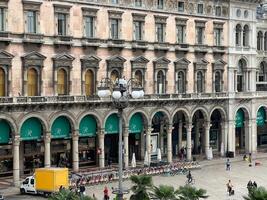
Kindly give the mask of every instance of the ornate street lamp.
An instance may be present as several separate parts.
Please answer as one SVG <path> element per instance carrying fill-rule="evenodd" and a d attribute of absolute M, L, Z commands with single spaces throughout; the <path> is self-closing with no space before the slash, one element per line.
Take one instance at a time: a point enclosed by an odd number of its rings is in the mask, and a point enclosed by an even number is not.
<path fill-rule="evenodd" d="M 123 162 L 122 164 L 122 145 L 123 147 L 122 140 L 122 119 L 123 109 L 127 107 L 128 106 L 129 98 L 137 99 L 139 98 L 143 98 L 144 96 L 144 92 L 142 87 L 140 83 L 137 79 L 131 79 L 128 81 L 124 79 L 126 78 L 121 78 L 115 81 L 115 83 L 110 79 L 108 78 L 104 78 L 106 79 L 102 79 L 100 83 L 100 87 L 98 87 L 98 96 L 101 98 L 106 98 L 111 96 L 112 98 L 113 104 L 116 109 L 118 109 L 119 125 L 119 184 L 118 188 L 114 191 L 118 196 L 118 200 L 123 200 L 123 194 L 128 193 L 128 191 L 123 189 L 122 186 Z"/>

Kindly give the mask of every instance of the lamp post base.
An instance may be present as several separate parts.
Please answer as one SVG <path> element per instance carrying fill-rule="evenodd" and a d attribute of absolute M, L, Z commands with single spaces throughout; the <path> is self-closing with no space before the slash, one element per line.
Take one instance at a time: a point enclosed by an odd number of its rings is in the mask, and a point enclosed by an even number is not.
<path fill-rule="evenodd" d="M 118 188 L 114 188 L 116 189 L 113 189 L 112 193 L 117 195 L 118 200 L 123 200 L 123 195 L 125 194 L 129 194 L 129 190 L 125 189 L 121 189 L 123 190 L 121 192 Z"/>

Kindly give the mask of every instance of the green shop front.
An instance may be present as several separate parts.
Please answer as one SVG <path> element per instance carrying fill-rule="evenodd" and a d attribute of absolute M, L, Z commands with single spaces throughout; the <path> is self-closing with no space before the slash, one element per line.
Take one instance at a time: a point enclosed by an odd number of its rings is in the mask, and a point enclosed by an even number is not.
<path fill-rule="evenodd" d="M 267 133 L 266 116 L 266 111 L 264 107 L 260 107 L 257 113 L 257 120 L 256 118 L 257 126 L 257 147 L 260 148 L 266 148 L 267 146 Z"/>
<path fill-rule="evenodd" d="M 79 128 L 79 165 L 80 167 L 84 167 L 90 165 L 96 165 L 97 159 L 97 122 L 94 116 L 90 115 L 84 116 L 80 123 Z"/>
<path fill-rule="evenodd" d="M 21 140 L 20 147 L 21 148 L 20 153 L 20 160 L 21 168 L 22 172 L 26 174 L 28 173 L 32 173 L 33 169 L 36 168 L 43 167 L 44 165 L 44 144 L 42 139 L 43 135 L 43 128 L 41 123 L 39 119 L 34 117 L 27 119 L 22 125 L 20 132 L 20 136 Z"/>
<path fill-rule="evenodd" d="M 12 155 L 12 140 L 11 129 L 9 124 L 6 120 L 2 119 L 0 119 L 0 131 L 1 129 L 0 136 L 0 176 L 11 176 L 12 174 L 12 169 L 13 164 Z"/>
<path fill-rule="evenodd" d="M 54 120 L 51 130 L 51 165 L 55 167 L 72 167 L 72 162 L 71 145 L 72 147 L 71 140 L 71 126 L 69 120 L 64 116 L 60 116 Z"/>
<path fill-rule="evenodd" d="M 135 153 L 136 160 L 141 160 L 141 143 L 142 133 L 144 128 L 142 127 L 144 126 L 142 114 L 138 113 L 135 113 L 131 118 L 129 124 L 129 140 L 128 138 L 129 144 L 129 157 L 131 161 L 133 153 Z"/>
<path fill-rule="evenodd" d="M 119 134 L 119 120 L 118 115 L 114 113 L 115 114 L 111 114 L 107 119 L 105 123 L 105 140 L 104 144 L 105 154 L 105 160 L 106 164 L 104 165 L 108 165 L 110 162 L 114 163 L 118 163 L 118 152 Z"/>

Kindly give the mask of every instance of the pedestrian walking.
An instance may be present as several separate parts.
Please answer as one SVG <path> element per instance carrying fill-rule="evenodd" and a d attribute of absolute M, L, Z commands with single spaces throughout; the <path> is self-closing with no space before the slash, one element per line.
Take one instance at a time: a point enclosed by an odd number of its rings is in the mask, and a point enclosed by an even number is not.
<path fill-rule="evenodd" d="M 104 200 L 109 200 L 109 191 L 107 187 L 106 185 L 103 192 L 104 192 Z"/>
<path fill-rule="evenodd" d="M 254 186 L 253 185 L 252 181 L 250 180 L 247 185 L 248 193 L 250 193 Z"/>
<path fill-rule="evenodd" d="M 80 185 L 80 196 L 85 196 L 85 187 L 82 183 L 82 185 Z"/>
<path fill-rule="evenodd" d="M 229 159 L 227 159 L 226 164 L 226 171 L 230 171 L 231 167 L 231 164 Z"/>
<path fill-rule="evenodd" d="M 252 167 L 252 154 L 250 152 L 248 159 L 249 163 L 249 167 Z"/>
<path fill-rule="evenodd" d="M 227 191 L 229 195 L 229 196 L 234 195 L 234 193 L 233 186 L 231 181 L 230 179 L 226 185 L 227 187 Z"/>

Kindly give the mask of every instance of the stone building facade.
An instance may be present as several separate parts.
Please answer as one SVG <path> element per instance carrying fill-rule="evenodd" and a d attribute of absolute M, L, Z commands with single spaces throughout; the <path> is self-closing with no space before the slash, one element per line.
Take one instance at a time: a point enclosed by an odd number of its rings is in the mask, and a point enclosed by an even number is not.
<path fill-rule="evenodd" d="M 266 63 L 266 49 L 257 49 L 257 35 L 260 30 L 266 34 L 266 3 L 259 7 L 262 12 L 261 20 L 256 18 L 256 9 L 260 1 L 240 1 L 224 0 L 220 1 L 141 0 L 125 0 L 49 1 L 16 0 L 1 0 L 0 5 L 0 127 L 0 158 L 3 176 L 13 173 L 14 183 L 18 185 L 20 174 L 29 173 L 34 167 L 67 166 L 76 171 L 85 166 L 95 166 L 104 167 L 108 161 L 117 162 L 118 144 L 118 117 L 110 99 L 98 99 L 97 94 L 97 87 L 103 78 L 107 77 L 114 81 L 123 75 L 127 79 L 135 78 L 144 87 L 145 97 L 139 100 L 129 99 L 129 106 L 124 111 L 123 121 L 124 161 L 126 168 L 135 152 L 136 160 L 142 160 L 146 150 L 150 159 L 155 158 L 158 147 L 170 163 L 177 156 L 181 147 L 186 147 L 187 159 L 192 159 L 192 155 L 208 155 L 211 146 L 215 154 L 223 156 L 229 151 L 236 153 L 257 152 L 257 146 L 264 147 L 265 139 L 264 128 L 266 119 L 264 86 L 265 72 L 260 70 L 260 60 Z M 262 43 L 263 48 L 267 41 L 263 35 Z"/>

